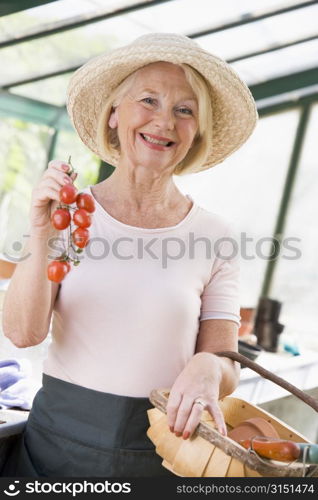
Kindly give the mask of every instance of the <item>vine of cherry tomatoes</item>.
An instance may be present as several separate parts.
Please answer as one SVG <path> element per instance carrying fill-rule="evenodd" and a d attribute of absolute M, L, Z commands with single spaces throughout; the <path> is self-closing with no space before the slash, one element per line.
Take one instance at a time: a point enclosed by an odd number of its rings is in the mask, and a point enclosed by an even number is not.
<path fill-rule="evenodd" d="M 70 247 L 78 254 L 81 253 L 89 241 L 89 231 L 87 228 L 91 226 L 92 220 L 92 214 L 95 210 L 95 205 L 93 197 L 87 193 L 79 193 L 74 184 L 67 184 L 61 188 L 59 194 L 60 204 L 53 213 L 51 217 L 51 223 L 55 229 L 62 230 L 69 228 L 69 248 L 58 258 L 50 262 L 47 269 L 48 280 L 60 283 L 71 269 L 71 261 L 75 267 L 80 263 L 80 260 L 72 258 L 69 254 Z M 75 171 L 71 163 L 71 157 L 69 157 L 68 163 L 71 167 L 71 171 L 66 174 L 71 176 Z M 72 222 L 76 226 L 76 230 L 72 226 Z M 70 206 L 75 203 L 77 208 Z"/>

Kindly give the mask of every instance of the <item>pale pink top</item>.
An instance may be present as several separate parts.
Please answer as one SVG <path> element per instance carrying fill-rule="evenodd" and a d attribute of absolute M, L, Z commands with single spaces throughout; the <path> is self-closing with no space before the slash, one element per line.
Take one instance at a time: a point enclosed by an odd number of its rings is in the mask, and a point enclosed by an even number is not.
<path fill-rule="evenodd" d="M 87 388 L 115 394 L 137 397 L 148 397 L 152 389 L 172 386 L 176 378 L 193 355 L 201 320 L 218 318 L 232 320 L 240 326 L 239 277 L 239 255 L 237 238 L 231 224 L 221 216 L 207 211 L 194 203 L 186 217 L 175 226 L 153 229 L 130 226 L 115 219 L 96 200 L 96 206 L 90 231 L 90 243 L 80 255 L 81 263 L 72 269 L 61 284 L 53 312 L 52 329 L 52 339 L 44 365 L 44 373 Z M 84 191 L 93 194 L 88 186 Z"/>

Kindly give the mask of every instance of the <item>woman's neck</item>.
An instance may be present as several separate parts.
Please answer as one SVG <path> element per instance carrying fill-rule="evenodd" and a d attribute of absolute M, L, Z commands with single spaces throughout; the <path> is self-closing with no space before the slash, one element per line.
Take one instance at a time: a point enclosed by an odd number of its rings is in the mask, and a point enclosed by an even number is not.
<path fill-rule="evenodd" d="M 177 188 L 174 183 L 171 173 L 164 175 L 157 175 L 153 172 L 147 172 L 145 168 L 141 167 L 134 169 L 122 169 L 118 166 L 111 176 L 101 184 L 101 188 L 111 194 L 118 199 L 132 210 L 144 212 L 150 209 L 154 210 L 155 208 L 162 209 L 180 202 L 184 197 Z"/>

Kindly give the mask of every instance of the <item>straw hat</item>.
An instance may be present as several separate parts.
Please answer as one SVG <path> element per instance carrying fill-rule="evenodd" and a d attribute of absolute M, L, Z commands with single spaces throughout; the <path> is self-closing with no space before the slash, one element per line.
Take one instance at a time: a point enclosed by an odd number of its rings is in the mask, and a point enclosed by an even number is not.
<path fill-rule="evenodd" d="M 230 65 L 218 57 L 204 50 L 193 40 L 183 35 L 163 33 L 153 33 L 141 36 L 130 44 L 102 54 L 88 61 L 73 74 L 69 83 L 67 94 L 67 109 L 72 122 L 79 136 L 86 146 L 106 162 L 116 166 L 119 159 L 119 153 L 109 156 L 99 151 L 96 142 L 96 133 L 99 116 L 105 102 L 110 93 L 130 74 L 136 70 L 152 62 L 164 61 L 178 64 L 185 63 L 196 69 L 207 81 L 211 96 L 213 115 L 213 138 L 209 154 L 206 161 L 198 171 L 204 170 L 221 162 L 240 147 L 250 136 L 257 122 L 257 112 L 254 100 L 247 86 L 240 78 Z"/>

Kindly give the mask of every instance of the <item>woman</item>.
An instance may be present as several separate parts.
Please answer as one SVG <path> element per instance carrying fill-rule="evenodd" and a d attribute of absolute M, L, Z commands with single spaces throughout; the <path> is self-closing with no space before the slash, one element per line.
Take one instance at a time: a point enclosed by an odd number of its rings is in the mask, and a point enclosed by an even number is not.
<path fill-rule="evenodd" d="M 222 217 L 198 207 L 189 196 L 184 196 L 174 184 L 173 175 L 201 171 L 220 162 L 244 143 L 255 126 L 257 115 L 254 102 L 247 87 L 225 62 L 206 52 L 185 36 L 168 34 L 149 34 L 131 44 L 91 60 L 73 75 L 68 90 L 68 112 L 82 141 L 101 158 L 117 167 L 111 177 L 84 191 L 94 195 L 96 206 L 90 231 L 92 244 L 78 267 L 69 273 L 60 286 L 47 281 L 47 239 L 54 234 L 50 222 L 50 214 L 56 205 L 60 188 L 68 179 L 64 172 L 70 167 L 61 161 L 52 161 L 32 195 L 29 260 L 19 263 L 10 284 L 4 307 L 4 333 L 19 347 L 35 345 L 46 339 L 53 311 L 52 340 L 44 365 L 43 386 L 36 395 L 25 432 L 7 462 L 3 475 L 78 476 L 169 476 L 146 433 L 148 425 L 146 410 L 151 407 L 149 395 L 153 388 L 170 387 L 167 414 L 171 431 L 187 440 L 193 433 L 205 408 L 211 413 L 221 433 L 226 434 L 226 427 L 217 401 L 234 390 L 238 382 L 238 367 L 229 359 L 216 356 L 215 351 L 237 350 L 237 335 L 240 317 L 238 291 L 239 259 L 230 249 L 234 234 L 230 224 Z"/>

